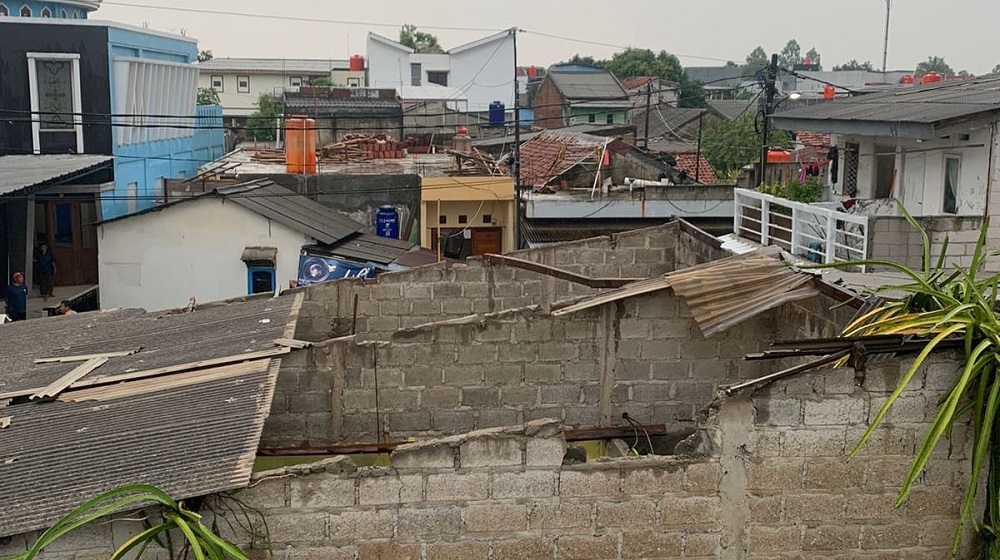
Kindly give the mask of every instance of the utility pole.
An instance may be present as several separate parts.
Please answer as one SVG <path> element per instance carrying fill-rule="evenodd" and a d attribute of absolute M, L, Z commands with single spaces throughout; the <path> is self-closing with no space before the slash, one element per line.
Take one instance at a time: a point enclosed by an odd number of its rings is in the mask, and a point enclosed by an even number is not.
<path fill-rule="evenodd" d="M 515 122 L 513 160 L 513 166 L 515 186 L 515 221 L 514 228 L 515 250 L 520 250 L 522 246 L 522 232 L 521 221 L 522 217 L 521 196 L 521 171 L 520 166 L 521 162 L 520 153 L 520 110 L 517 45 L 517 30 L 516 26 L 509 31 L 513 39 L 514 103 Z"/>
<path fill-rule="evenodd" d="M 885 0 L 886 6 L 886 18 L 884 42 L 883 60 L 882 71 L 884 75 L 887 71 L 887 59 L 889 35 L 891 4 L 891 0 Z"/>
<path fill-rule="evenodd" d="M 648 150 L 649 138 L 650 116 L 652 85 L 652 78 L 647 81 L 645 120 L 644 144 L 643 147 Z"/>
<path fill-rule="evenodd" d="M 775 83 L 777 78 L 778 68 L 778 54 L 772 54 L 770 63 L 766 69 L 764 89 L 763 126 L 761 142 L 760 167 L 758 179 L 758 187 L 764 184 L 769 146 L 770 118 L 773 108 L 776 91 Z"/>
<path fill-rule="evenodd" d="M 701 160 L 703 124 L 703 119 L 705 110 L 701 110 L 699 113 L 699 124 L 697 144 L 697 154 L 695 180 L 700 183 Z"/>

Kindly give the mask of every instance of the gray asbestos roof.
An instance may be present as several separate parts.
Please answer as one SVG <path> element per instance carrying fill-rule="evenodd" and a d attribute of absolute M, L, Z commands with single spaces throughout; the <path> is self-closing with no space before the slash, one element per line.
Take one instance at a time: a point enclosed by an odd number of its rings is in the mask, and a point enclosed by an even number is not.
<path fill-rule="evenodd" d="M 920 131 L 919 125 L 932 126 L 949 120 L 979 116 L 1000 111 L 1000 77 L 994 75 L 970 80 L 942 82 L 929 85 L 898 88 L 882 93 L 868 94 L 843 100 L 825 103 L 779 113 L 773 118 L 776 124 L 783 128 L 788 125 L 800 125 L 805 122 L 822 123 L 878 123 L 908 125 L 918 125 L 907 128 Z M 817 131 L 824 126 L 809 128 Z"/>
<path fill-rule="evenodd" d="M 737 119 L 745 113 L 749 113 L 753 109 L 747 109 L 751 102 L 747 100 L 710 100 L 706 102 L 712 111 L 729 121 L 733 121 Z"/>
<path fill-rule="evenodd" d="M 113 157 L 102 155 L 79 155 L 59 154 L 57 155 L 10 155 L 0 157 L 0 195 L 9 194 L 27 188 L 56 184 L 60 181 L 69 179 L 76 175 L 88 172 L 112 161 Z"/>
<path fill-rule="evenodd" d="M 619 100 L 630 101 L 627 93 L 615 77 L 607 71 L 580 73 L 570 72 L 552 72 L 547 74 L 565 98 L 571 101 L 602 100 Z"/>
<path fill-rule="evenodd" d="M 673 139 L 682 138 L 678 133 L 681 128 L 690 123 L 697 120 L 704 110 L 696 108 L 679 108 L 666 104 L 658 104 L 650 108 L 649 124 L 650 128 L 649 137 L 654 138 Z M 645 137 L 646 108 L 642 107 L 641 109 L 633 112 L 632 123 L 637 129 L 637 136 Z M 691 138 L 683 138 L 687 141 Z"/>
<path fill-rule="evenodd" d="M 348 217 L 313 200 L 282 187 L 267 179 L 261 179 L 241 185 L 218 189 L 204 195 L 179 199 L 170 203 L 100 222 L 100 224 L 108 224 L 136 218 L 148 213 L 160 211 L 173 206 L 208 196 L 220 197 L 290 228 L 325 244 L 333 244 L 350 237 L 364 230 L 364 226 Z"/>
<path fill-rule="evenodd" d="M 333 70 L 349 70 L 349 60 L 325 59 L 290 59 L 268 58 L 214 58 L 208 61 L 197 63 L 198 68 L 205 72 L 240 72 L 250 74 L 312 75 L 327 75 Z"/>
<path fill-rule="evenodd" d="M 242 487 L 248 483 L 263 424 L 269 410 L 278 363 L 276 341 L 293 330 L 301 295 L 207 306 L 190 313 L 144 313 L 136 310 L 90 313 L 0 325 L 0 418 L 9 418 L 10 426 L 0 429 L 0 494 L 5 500 L 0 512 L 0 538 L 44 528 L 85 500 L 124 484 L 145 483 L 160 486 L 177 500 Z M 114 357 L 49 399 L 31 400 L 25 395 L 60 379 L 82 363 L 36 363 L 37 359 L 136 351 L 133 355 Z M 229 366 L 207 366 L 203 360 L 228 360 Z M 106 379 L 124 374 L 138 378 L 130 380 Z M 251 352 L 267 354 L 251 361 Z"/>

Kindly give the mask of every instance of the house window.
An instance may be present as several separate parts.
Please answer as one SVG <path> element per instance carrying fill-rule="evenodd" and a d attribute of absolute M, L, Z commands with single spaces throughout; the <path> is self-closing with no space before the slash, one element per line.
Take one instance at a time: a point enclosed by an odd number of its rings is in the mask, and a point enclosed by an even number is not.
<path fill-rule="evenodd" d="M 224 92 L 224 76 L 220 75 L 211 75 L 211 88 L 219 92 Z"/>
<path fill-rule="evenodd" d="M 860 156 L 860 145 L 855 143 L 848 143 L 845 148 L 844 157 L 844 178 L 843 182 L 844 188 L 844 194 L 850 197 L 857 197 L 858 185 L 858 172 Z"/>
<path fill-rule="evenodd" d="M 448 86 L 448 71 L 428 71 L 427 76 L 427 81 L 430 83 L 439 85 L 444 86 Z"/>
<path fill-rule="evenodd" d="M 20 16 L 23 17 L 32 17 L 33 15 L 31 8 L 26 5 L 20 9 Z"/>
<path fill-rule="evenodd" d="M 347 82 L 348 87 L 352 87 L 352 88 L 361 86 L 360 78 L 349 78 L 348 77 Z"/>
<path fill-rule="evenodd" d="M 135 213 L 137 210 L 138 182 L 132 182 L 127 184 L 126 189 L 127 211 L 130 214 Z"/>
<path fill-rule="evenodd" d="M 247 74 L 243 76 L 237 76 L 237 89 L 238 93 L 250 93 L 250 78 Z"/>
<path fill-rule="evenodd" d="M 446 225 L 447 223 L 447 219 L 446 215 L 440 215 L 439 218 L 439 224 L 442 225 Z"/>
<path fill-rule="evenodd" d="M 9 10 L 5 5 L 1 4 L 0 5 L 0 16 L 9 16 Z"/>
<path fill-rule="evenodd" d="M 274 267 L 250 267 L 248 270 L 248 294 L 252 295 L 256 294 L 273 293 L 276 288 L 276 275 Z"/>
<path fill-rule="evenodd" d="M 468 222 L 468 216 L 466 215 L 459 215 L 458 218 L 458 223 L 461 224 L 467 224 Z"/>
<path fill-rule="evenodd" d="M 411 63 L 411 86 L 422 86 L 422 65 L 419 63 Z"/>
<path fill-rule="evenodd" d="M 294 77 L 290 77 L 290 86 L 295 87 L 299 87 L 303 85 L 303 78 L 299 76 L 292 76 Z"/>
<path fill-rule="evenodd" d="M 72 16 L 73 19 L 80 19 L 80 14 L 78 11 L 74 10 Z"/>
<path fill-rule="evenodd" d="M 961 161 L 960 156 L 954 155 L 945 155 L 944 197 L 943 204 L 943 213 L 956 214 L 958 209 L 959 182 L 961 165 Z"/>
<path fill-rule="evenodd" d="M 596 123 L 596 114 L 592 113 L 588 115 L 588 123 Z"/>
<path fill-rule="evenodd" d="M 609 124 L 614 124 L 614 114 L 609 112 L 606 116 L 606 123 Z"/>
<path fill-rule="evenodd" d="M 896 174 L 895 171 L 896 155 L 894 146 L 875 145 L 875 182 L 872 197 L 878 199 L 891 198 Z"/>
<path fill-rule="evenodd" d="M 492 215 L 488 214 L 484 214 L 482 218 L 483 225 L 484 224 L 492 224 L 493 222 Z"/>
<path fill-rule="evenodd" d="M 52 17 L 52 13 L 50 9 L 48 7 L 44 7 L 41 12 L 41 17 L 44 18 L 50 18 Z"/>
<path fill-rule="evenodd" d="M 67 12 L 64 8 L 63 10 L 62 8 L 60 16 L 63 19 L 68 19 L 69 17 Z"/>
<path fill-rule="evenodd" d="M 46 53 L 27 53 L 31 102 L 33 143 L 35 153 L 84 153 L 84 145 L 81 107 L 80 62 L 80 54 Z"/>

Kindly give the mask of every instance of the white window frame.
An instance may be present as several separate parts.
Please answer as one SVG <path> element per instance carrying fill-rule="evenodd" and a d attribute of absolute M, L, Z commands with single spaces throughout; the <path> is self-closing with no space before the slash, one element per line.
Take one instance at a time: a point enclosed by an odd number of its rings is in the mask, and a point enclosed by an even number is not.
<path fill-rule="evenodd" d="M 289 85 L 292 87 L 300 87 L 307 81 L 303 77 L 299 76 L 289 76 Z"/>
<path fill-rule="evenodd" d="M 210 82 L 211 88 L 218 92 L 223 93 L 225 92 L 224 84 L 225 82 L 224 75 L 210 75 Z M 218 86 L 215 85 L 218 78 Z"/>
<path fill-rule="evenodd" d="M 77 154 L 85 153 L 83 128 L 81 82 L 80 73 L 80 55 L 76 53 L 47 53 L 27 52 L 29 79 L 33 150 L 36 155 L 41 153 L 40 139 L 42 131 L 41 126 L 41 118 L 38 113 L 40 109 L 38 86 L 37 61 L 71 61 L 74 129 L 76 134 Z"/>
<path fill-rule="evenodd" d="M 347 86 L 353 88 L 361 87 L 361 82 L 360 78 L 354 77 L 351 77 L 347 78 Z"/>
<path fill-rule="evenodd" d="M 0 13 L 0 17 L 6 17 L 10 15 L 10 13 L 9 9 L 5 4 L 1 3 L 0 4 L 0 10 L 2 10 L 2 13 Z"/>
<path fill-rule="evenodd" d="M 51 9 L 47 6 L 46 6 L 41 10 L 40 15 L 41 18 L 47 18 L 51 19 L 53 16 Z"/>
<path fill-rule="evenodd" d="M 940 199 L 942 215 L 958 215 L 961 204 L 961 189 L 962 157 L 960 154 L 952 153 L 945 153 L 942 162 L 942 189 Z M 949 212 L 945 210 L 945 198 L 947 194 L 948 159 L 955 160 L 958 162 L 958 184 L 955 185 L 955 212 Z"/>
<path fill-rule="evenodd" d="M 65 10 L 67 9 L 62 9 L 60 13 L 60 17 L 63 19 L 69 19 L 69 16 L 67 11 Z"/>
<path fill-rule="evenodd" d="M 20 17 L 33 17 L 33 12 L 29 6 L 25 4 L 20 8 L 19 13 L 18 11 Z M 23 15 L 25 14 L 25 10 L 27 10 L 28 15 Z"/>
<path fill-rule="evenodd" d="M 237 93 L 250 93 L 251 89 L 250 80 L 250 75 L 237 75 L 236 82 L 237 80 Z M 245 79 L 246 83 L 246 87 L 245 88 L 241 86 L 241 82 Z"/>

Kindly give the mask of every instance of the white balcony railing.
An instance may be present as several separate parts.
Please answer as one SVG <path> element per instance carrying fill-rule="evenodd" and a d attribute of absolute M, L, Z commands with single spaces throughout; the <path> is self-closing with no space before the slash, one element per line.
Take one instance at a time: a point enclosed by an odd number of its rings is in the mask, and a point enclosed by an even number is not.
<path fill-rule="evenodd" d="M 815 263 L 831 263 L 865 259 L 868 255 L 868 237 L 869 218 L 845 213 L 820 206 L 801 203 L 745 189 L 735 189 L 734 233 L 740 237 L 765 246 L 778 246 L 799 257 Z"/>

